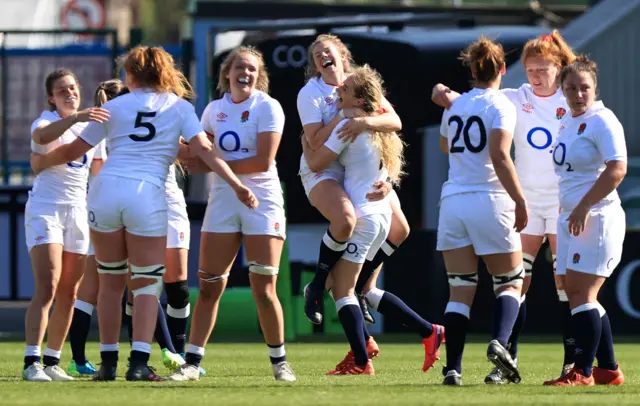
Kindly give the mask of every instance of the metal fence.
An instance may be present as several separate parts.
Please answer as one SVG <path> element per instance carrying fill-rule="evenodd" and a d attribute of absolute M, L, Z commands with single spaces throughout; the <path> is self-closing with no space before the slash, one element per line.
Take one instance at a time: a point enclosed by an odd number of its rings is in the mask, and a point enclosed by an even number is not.
<path fill-rule="evenodd" d="M 0 182 L 4 185 L 23 185 L 32 183 L 32 175 L 29 166 L 30 142 L 30 125 L 47 107 L 44 85 L 45 78 L 48 73 L 58 67 L 65 67 L 70 69 L 76 74 L 81 85 L 81 94 L 82 106 L 88 106 L 92 99 L 94 90 L 100 82 L 115 76 L 115 60 L 118 54 L 117 34 L 115 30 L 52 30 L 48 31 L 12 30 L 0 32 Z M 30 38 L 28 48 L 15 48 L 8 46 L 10 39 L 16 36 L 26 36 Z"/>

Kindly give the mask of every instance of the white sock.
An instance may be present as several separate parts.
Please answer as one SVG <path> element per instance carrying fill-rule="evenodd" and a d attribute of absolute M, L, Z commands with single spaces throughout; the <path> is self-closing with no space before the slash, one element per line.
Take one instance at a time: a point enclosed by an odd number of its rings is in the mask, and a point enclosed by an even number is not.
<path fill-rule="evenodd" d="M 187 349 L 187 353 L 190 353 L 202 356 L 205 354 L 205 348 L 203 347 L 199 347 L 192 344 L 189 344 Z"/>
<path fill-rule="evenodd" d="M 27 345 L 25 351 L 24 355 L 29 357 L 32 356 L 40 357 L 42 355 L 41 352 L 41 347 L 39 346 L 33 346 Z"/>
<path fill-rule="evenodd" d="M 134 351 L 144 352 L 145 353 L 150 354 L 151 352 L 152 347 L 150 343 L 142 342 L 138 341 L 134 341 L 131 348 L 133 352 Z"/>
<path fill-rule="evenodd" d="M 45 350 L 44 355 L 45 356 L 53 357 L 59 359 L 60 359 L 61 354 L 61 350 L 54 350 L 47 347 Z"/>
<path fill-rule="evenodd" d="M 119 343 L 111 344 L 104 344 L 100 343 L 100 352 L 110 352 L 119 351 Z"/>

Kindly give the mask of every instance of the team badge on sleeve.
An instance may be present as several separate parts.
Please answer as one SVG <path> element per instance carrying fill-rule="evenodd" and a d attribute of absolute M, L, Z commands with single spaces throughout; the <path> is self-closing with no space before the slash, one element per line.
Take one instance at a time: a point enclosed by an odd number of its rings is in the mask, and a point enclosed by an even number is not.
<path fill-rule="evenodd" d="M 580 254 L 576 253 L 574 253 L 573 258 L 572 260 L 573 264 L 578 264 L 580 260 Z"/>
<path fill-rule="evenodd" d="M 579 126 L 577 134 L 579 135 L 583 134 L 587 126 L 586 123 L 583 123 Z"/>
<path fill-rule="evenodd" d="M 180 241 L 184 241 L 184 232 L 180 232 L 179 237 Z"/>
<path fill-rule="evenodd" d="M 248 121 L 249 120 L 249 116 L 250 114 L 248 110 L 243 112 L 241 118 L 241 122 L 244 123 Z"/>
<path fill-rule="evenodd" d="M 566 112 L 566 109 L 559 107 L 556 111 L 556 117 L 559 121 L 561 119 L 565 116 Z"/>

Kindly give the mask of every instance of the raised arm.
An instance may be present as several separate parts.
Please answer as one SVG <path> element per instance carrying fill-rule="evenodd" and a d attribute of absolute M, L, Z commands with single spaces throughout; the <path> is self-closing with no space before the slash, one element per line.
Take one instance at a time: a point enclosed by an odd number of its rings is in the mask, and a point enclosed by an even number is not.
<path fill-rule="evenodd" d="M 93 147 L 81 138 L 76 138 L 72 143 L 61 146 L 43 155 L 38 160 L 33 153 L 31 162 L 33 171 L 37 174 L 43 170 L 52 166 L 64 164 L 72 161 L 81 157 Z"/>
<path fill-rule="evenodd" d="M 104 109 L 95 107 L 80 111 L 63 119 L 51 122 L 45 121 L 32 131 L 32 139 L 36 144 L 45 145 L 52 142 L 58 138 L 73 125 L 79 122 L 84 122 L 93 121 L 101 123 L 107 121 L 109 118 L 109 112 Z"/>
<path fill-rule="evenodd" d="M 310 146 L 306 139 L 303 136 L 302 141 L 303 152 L 308 166 L 311 171 L 315 172 L 319 172 L 327 168 L 337 157 L 337 153 L 328 148 L 324 145 L 318 149 L 314 151 Z"/>

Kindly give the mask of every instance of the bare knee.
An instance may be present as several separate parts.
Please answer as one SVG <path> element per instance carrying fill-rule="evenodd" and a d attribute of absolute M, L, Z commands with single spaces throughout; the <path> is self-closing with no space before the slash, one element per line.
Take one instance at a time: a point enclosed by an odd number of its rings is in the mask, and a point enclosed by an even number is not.
<path fill-rule="evenodd" d="M 260 288 L 262 287 L 254 289 L 254 295 L 256 302 L 256 304 L 262 308 L 268 309 L 274 307 L 274 305 L 278 300 L 276 293 L 273 289 L 267 288 Z"/>
<path fill-rule="evenodd" d="M 397 246 L 401 245 L 408 237 L 410 233 L 410 229 L 409 224 L 405 221 L 397 221 L 394 217 L 394 221 L 392 221 L 391 228 L 387 239 L 393 244 Z"/>
<path fill-rule="evenodd" d="M 77 288 L 70 286 L 59 286 L 56 292 L 55 297 L 57 303 L 73 304 L 77 298 Z"/>
<path fill-rule="evenodd" d="M 340 241 L 347 241 L 351 236 L 355 228 L 356 223 L 357 219 L 354 212 L 346 211 L 345 210 L 339 218 L 333 219 L 332 218 L 330 227 L 334 238 Z"/>
<path fill-rule="evenodd" d="M 56 294 L 57 287 L 58 283 L 58 279 L 49 279 L 45 280 L 37 281 L 35 292 L 31 302 L 36 302 L 44 306 L 51 305 Z"/>

